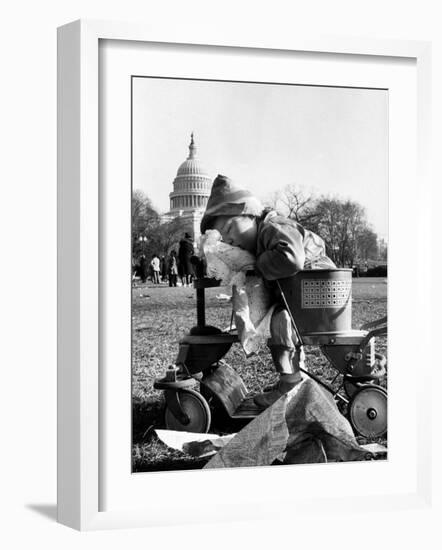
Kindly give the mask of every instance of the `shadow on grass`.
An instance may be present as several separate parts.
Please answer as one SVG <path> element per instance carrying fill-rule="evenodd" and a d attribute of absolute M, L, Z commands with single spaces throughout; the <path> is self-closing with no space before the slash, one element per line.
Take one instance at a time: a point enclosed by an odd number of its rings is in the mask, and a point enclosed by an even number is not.
<path fill-rule="evenodd" d="M 150 398 L 144 401 L 133 402 L 132 409 L 132 428 L 133 444 L 144 444 L 149 438 L 154 429 L 164 429 L 164 403 L 163 399 L 154 398 Z"/>
<path fill-rule="evenodd" d="M 132 458 L 132 473 L 162 471 L 172 471 L 196 469 L 200 469 L 208 462 L 209 458 L 198 458 L 168 447 L 159 439 L 155 432 L 156 429 L 165 429 L 164 420 L 164 400 L 160 398 L 154 398 L 133 403 L 133 435 Z M 239 431 L 245 425 L 245 421 L 235 421 L 229 418 L 219 410 L 215 409 L 210 432 L 222 435 Z"/>
<path fill-rule="evenodd" d="M 164 429 L 164 400 L 160 398 L 152 398 L 144 401 L 134 402 L 132 407 L 133 417 L 133 425 L 132 468 L 133 473 L 143 472 L 166 471 L 196 469 L 202 468 L 208 459 L 198 459 L 190 456 L 180 451 L 169 448 L 158 438 L 155 432 L 156 429 Z"/>

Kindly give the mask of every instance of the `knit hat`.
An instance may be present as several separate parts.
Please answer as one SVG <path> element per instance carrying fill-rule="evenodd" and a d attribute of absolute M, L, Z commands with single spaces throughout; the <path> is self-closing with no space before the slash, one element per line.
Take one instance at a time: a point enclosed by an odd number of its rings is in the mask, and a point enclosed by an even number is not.
<path fill-rule="evenodd" d="M 201 221 L 200 228 L 202 235 L 210 226 L 216 217 L 224 215 L 232 216 L 245 215 L 259 216 L 263 212 L 263 207 L 260 201 L 249 191 L 238 187 L 227 177 L 219 174 L 214 180 L 204 215 Z"/>

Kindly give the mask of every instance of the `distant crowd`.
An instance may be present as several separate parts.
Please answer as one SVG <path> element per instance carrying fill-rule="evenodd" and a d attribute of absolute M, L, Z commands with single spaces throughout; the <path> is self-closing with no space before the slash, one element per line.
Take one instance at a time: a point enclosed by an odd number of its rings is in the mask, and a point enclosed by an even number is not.
<path fill-rule="evenodd" d="M 149 281 L 155 284 L 168 283 L 170 287 L 177 287 L 179 281 L 182 286 L 189 286 L 192 282 L 194 275 L 191 258 L 194 254 L 194 245 L 192 237 L 189 233 L 185 233 L 183 239 L 180 240 L 177 250 L 172 249 L 168 256 L 160 256 L 154 253 L 151 258 L 147 258 L 145 254 L 141 254 L 138 260 L 133 266 L 133 271 L 132 276 L 134 280 L 138 276 L 143 284 Z"/>

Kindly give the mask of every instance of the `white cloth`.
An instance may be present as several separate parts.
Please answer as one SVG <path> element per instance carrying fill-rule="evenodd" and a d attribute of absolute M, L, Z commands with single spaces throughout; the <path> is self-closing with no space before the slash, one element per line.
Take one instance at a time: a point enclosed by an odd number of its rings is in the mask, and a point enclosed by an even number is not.
<path fill-rule="evenodd" d="M 265 286 L 262 278 L 257 276 L 246 276 L 246 272 L 255 268 L 255 258 L 253 254 L 240 248 L 222 242 L 220 233 L 216 230 L 209 230 L 202 236 L 200 247 L 204 254 L 207 264 L 207 276 L 221 280 L 224 285 L 232 284 L 232 302 L 235 321 L 238 332 L 238 336 L 244 350 L 247 355 L 255 353 L 261 344 L 265 342 L 270 336 L 270 321 L 275 306 L 271 303 L 271 296 Z"/>

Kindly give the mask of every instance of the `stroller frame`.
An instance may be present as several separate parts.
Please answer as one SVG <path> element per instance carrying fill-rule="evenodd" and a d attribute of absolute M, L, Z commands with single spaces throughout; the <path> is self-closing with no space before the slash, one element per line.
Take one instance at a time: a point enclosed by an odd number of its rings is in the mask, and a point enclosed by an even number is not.
<path fill-rule="evenodd" d="M 164 377 L 155 380 L 154 387 L 165 392 L 165 424 L 168 429 L 205 433 L 210 429 L 212 411 L 214 403 L 220 404 L 230 418 L 250 421 L 264 411 L 255 404 L 239 374 L 222 359 L 234 343 L 239 342 L 237 334 L 232 332 L 223 332 L 218 328 L 206 325 L 205 314 L 205 288 L 220 286 L 221 281 L 205 277 L 203 261 L 195 257 L 194 262 L 196 274 L 194 281 L 196 296 L 197 323 L 179 343 L 179 350 L 175 364 L 167 369 Z M 293 315 L 293 308 L 287 299 L 283 284 L 277 281 L 283 303 L 289 314 L 293 328 L 298 338 L 298 346 L 318 346 L 337 373 L 330 384 L 325 382 L 319 377 L 302 368 L 302 372 L 332 393 L 335 400 L 345 404 L 347 409 L 347 416 L 355 433 L 366 438 L 375 439 L 385 435 L 387 428 L 387 391 L 377 383 L 379 378 L 385 371 L 386 358 L 375 350 L 375 337 L 387 333 L 387 316 L 366 324 L 359 330 L 330 331 L 326 330 L 310 331 L 301 330 Z M 337 390 L 333 390 L 332 385 L 341 374 L 343 378 Z M 316 272 L 347 271 L 352 270 L 316 270 Z"/>

